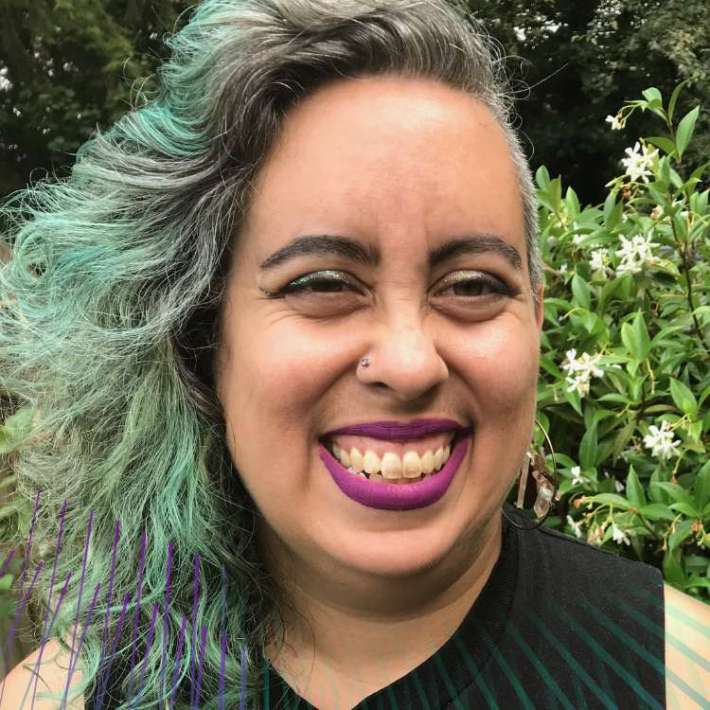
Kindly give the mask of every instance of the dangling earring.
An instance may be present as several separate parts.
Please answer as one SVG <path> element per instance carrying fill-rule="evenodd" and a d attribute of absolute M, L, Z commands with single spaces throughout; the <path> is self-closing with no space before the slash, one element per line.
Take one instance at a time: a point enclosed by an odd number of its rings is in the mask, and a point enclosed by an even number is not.
<path fill-rule="evenodd" d="M 548 468 L 543 447 L 537 450 L 531 445 L 530 449 L 526 452 L 520 473 L 515 507 L 521 510 L 528 510 L 534 494 L 534 502 L 532 502 L 532 510 L 536 519 L 535 524 L 531 526 L 521 525 L 514 520 L 503 509 L 503 514 L 511 524 L 520 529 L 534 529 L 540 526 L 548 516 L 552 508 L 553 502 L 556 498 L 556 477 Z M 553 448 L 547 433 L 536 418 L 535 423 L 541 428 L 550 448 L 554 466 L 556 472 L 556 461 Z M 530 485 L 531 477 L 535 485 Z"/>

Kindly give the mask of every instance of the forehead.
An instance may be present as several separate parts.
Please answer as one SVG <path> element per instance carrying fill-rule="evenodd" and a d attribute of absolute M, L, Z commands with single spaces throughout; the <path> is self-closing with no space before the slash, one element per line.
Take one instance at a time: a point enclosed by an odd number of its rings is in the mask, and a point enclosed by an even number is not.
<path fill-rule="evenodd" d="M 472 230 L 497 234 L 520 248 L 524 240 L 524 224 L 518 181 L 506 137 L 490 110 L 472 96 L 434 80 L 393 76 L 381 76 L 342 80 L 324 86 L 289 111 L 279 135 L 256 180 L 254 194 L 245 225 L 246 236 L 260 254 L 302 231 L 349 232 L 364 236 L 397 235 L 401 238 L 433 240 Z"/>

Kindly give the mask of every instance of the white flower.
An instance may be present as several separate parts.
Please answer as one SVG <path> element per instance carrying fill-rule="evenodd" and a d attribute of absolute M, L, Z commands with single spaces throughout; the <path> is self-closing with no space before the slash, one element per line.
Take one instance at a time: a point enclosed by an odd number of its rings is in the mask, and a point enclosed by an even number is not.
<path fill-rule="evenodd" d="M 579 246 L 586 236 L 582 234 L 575 234 L 573 237 L 573 243 L 578 246 Z"/>
<path fill-rule="evenodd" d="M 560 366 L 570 374 L 566 378 L 566 382 L 569 386 L 567 392 L 577 391 L 581 396 L 588 395 L 591 377 L 595 377 L 599 378 L 603 376 L 603 370 L 596 366 L 597 362 L 601 358 L 601 354 L 597 354 L 592 356 L 585 352 L 578 359 L 576 356 L 576 348 L 566 352 L 566 361 Z"/>
<path fill-rule="evenodd" d="M 575 485 L 583 484 L 586 480 L 584 476 L 582 475 L 581 471 L 581 467 L 577 466 L 573 466 L 570 470 L 572 477 L 572 484 Z"/>
<path fill-rule="evenodd" d="M 582 536 L 581 526 L 581 522 L 577 522 L 568 514 L 566 518 L 568 524 L 572 528 L 574 533 L 577 538 L 581 538 Z"/>
<path fill-rule="evenodd" d="M 614 484 L 615 488 L 617 492 L 623 492 L 624 490 L 624 484 L 620 481 L 615 479 Z"/>
<path fill-rule="evenodd" d="M 588 376 L 603 377 L 603 370 L 596 366 L 602 355 L 598 353 L 592 356 L 584 351 L 578 359 L 576 356 L 576 349 L 572 349 L 566 352 L 566 360 L 561 367 L 570 372 L 585 372 Z"/>
<path fill-rule="evenodd" d="M 566 392 L 572 392 L 576 390 L 582 397 L 588 395 L 590 390 L 590 383 L 583 373 L 578 373 L 573 377 L 567 377 L 565 382 L 569 385 Z"/>
<path fill-rule="evenodd" d="M 658 220 L 662 218 L 664 214 L 664 211 L 662 207 L 658 205 L 656 205 L 653 209 L 650 214 L 651 219 L 656 220 Z"/>
<path fill-rule="evenodd" d="M 566 273 L 568 269 L 568 264 L 565 262 L 561 264 L 559 268 L 560 273 Z"/>
<path fill-rule="evenodd" d="M 592 270 L 595 271 L 603 271 L 608 263 L 608 257 L 606 249 L 596 249 L 591 252 L 591 257 L 590 261 Z"/>
<path fill-rule="evenodd" d="M 642 271 L 644 267 L 653 265 L 657 263 L 657 259 L 652 251 L 658 244 L 652 241 L 651 236 L 636 235 L 629 240 L 622 236 L 620 237 L 621 243 L 621 249 L 615 251 L 615 255 L 621 258 L 621 262 L 616 270 L 620 273 L 638 273 Z"/>
<path fill-rule="evenodd" d="M 649 428 L 649 434 L 644 437 L 644 444 L 647 448 L 652 449 L 652 455 L 658 458 L 665 459 L 670 459 L 673 455 L 678 455 L 677 448 L 680 444 L 680 440 L 675 440 L 669 422 L 665 420 L 661 423 L 660 428 L 652 424 Z"/>
<path fill-rule="evenodd" d="M 646 145 L 642 146 L 637 140 L 633 148 L 628 148 L 624 151 L 628 157 L 621 160 L 622 165 L 626 168 L 626 173 L 632 181 L 637 181 L 640 179 L 647 183 L 648 181 L 648 176 L 652 175 L 652 167 L 658 155 L 658 149 L 649 150 Z"/>
<path fill-rule="evenodd" d="M 631 543 L 630 539 L 627 533 L 622 530 L 614 523 L 612 525 L 612 537 L 615 543 L 622 543 L 626 545 L 630 545 Z"/>
<path fill-rule="evenodd" d="M 608 115 L 605 120 L 605 121 L 611 125 L 611 130 L 621 130 L 624 126 L 623 122 L 619 119 L 618 115 L 614 116 Z"/>

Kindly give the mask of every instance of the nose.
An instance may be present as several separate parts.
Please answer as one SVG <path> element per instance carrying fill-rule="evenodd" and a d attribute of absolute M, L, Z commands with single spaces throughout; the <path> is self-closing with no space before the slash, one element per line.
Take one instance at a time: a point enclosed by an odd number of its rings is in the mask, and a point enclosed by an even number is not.
<path fill-rule="evenodd" d="M 389 391 L 402 401 L 410 401 L 421 397 L 446 380 L 449 374 L 447 365 L 436 348 L 435 341 L 425 330 L 421 317 L 404 318 L 400 313 L 372 327 L 377 336 L 370 339 L 370 348 L 364 353 L 370 362 L 367 368 L 357 367 L 358 377 L 363 383 L 372 384 Z"/>

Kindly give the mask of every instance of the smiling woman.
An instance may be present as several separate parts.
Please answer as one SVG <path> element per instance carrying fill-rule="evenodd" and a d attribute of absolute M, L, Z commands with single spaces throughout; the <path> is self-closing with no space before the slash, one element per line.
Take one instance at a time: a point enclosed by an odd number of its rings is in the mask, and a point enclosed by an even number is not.
<path fill-rule="evenodd" d="M 90 707 L 276 707 L 283 703 L 332 710 L 355 707 L 664 707 L 704 701 L 708 675 L 703 635 L 684 648 L 685 625 L 709 624 L 703 604 L 664 589 L 659 571 L 604 552 L 544 528 L 525 529 L 527 517 L 504 502 L 517 479 L 537 493 L 536 508 L 548 508 L 553 494 L 535 456 L 531 482 L 527 466 L 534 419 L 544 296 L 530 171 L 514 129 L 497 56 L 485 34 L 461 8 L 441 0 L 205 0 L 171 44 L 174 54 L 162 70 L 162 93 L 85 146 L 69 180 L 32 187 L 5 206 L 13 257 L 0 274 L 0 368 L 3 386 L 35 410 L 35 432 L 14 464 L 24 496 L 41 495 L 34 535 L 41 550 L 62 539 L 44 558 L 58 573 L 37 585 L 35 595 L 49 609 L 61 590 L 49 656 L 78 638 L 77 655 L 44 665 L 44 686 L 61 698 L 66 684 Z M 17 667 L 0 702 L 20 706 L 32 675 Z"/>

